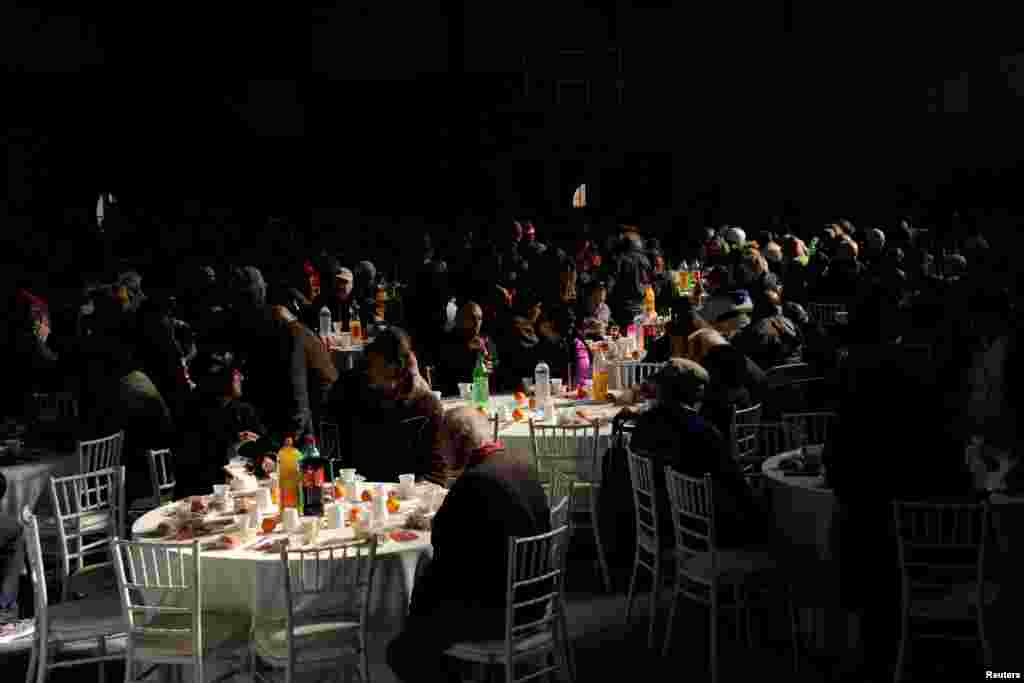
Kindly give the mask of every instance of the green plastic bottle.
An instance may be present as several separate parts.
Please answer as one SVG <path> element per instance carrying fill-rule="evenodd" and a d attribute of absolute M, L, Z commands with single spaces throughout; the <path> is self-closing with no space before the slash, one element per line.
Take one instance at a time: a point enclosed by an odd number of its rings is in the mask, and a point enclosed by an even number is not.
<path fill-rule="evenodd" d="M 473 373 L 473 401 L 479 408 L 486 408 L 489 402 L 489 382 L 485 362 L 484 354 L 480 353 L 478 357 L 478 361 Z"/>

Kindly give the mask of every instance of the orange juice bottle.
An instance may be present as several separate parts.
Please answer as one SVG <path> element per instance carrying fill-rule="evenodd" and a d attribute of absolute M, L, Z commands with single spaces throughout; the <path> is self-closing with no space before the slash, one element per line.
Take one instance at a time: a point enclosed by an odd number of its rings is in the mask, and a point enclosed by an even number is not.
<path fill-rule="evenodd" d="M 592 377 L 592 398 L 596 401 L 605 401 L 608 397 L 608 385 L 609 381 L 608 366 L 604 353 L 599 349 L 595 355 L 593 372 Z"/>
<path fill-rule="evenodd" d="M 278 453 L 280 491 L 279 497 L 281 509 L 290 507 L 298 509 L 299 498 L 298 491 L 301 483 L 299 469 L 300 452 L 293 447 L 293 437 L 286 437 L 284 446 Z"/>

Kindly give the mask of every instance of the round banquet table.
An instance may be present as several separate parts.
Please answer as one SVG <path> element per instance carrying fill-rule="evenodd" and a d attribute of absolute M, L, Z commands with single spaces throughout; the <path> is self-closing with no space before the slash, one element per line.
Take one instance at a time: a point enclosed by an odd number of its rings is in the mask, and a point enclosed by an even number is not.
<path fill-rule="evenodd" d="M 595 464 L 588 460 L 578 460 L 576 475 L 583 481 L 599 481 L 601 477 L 603 457 L 609 447 L 612 434 L 612 420 L 624 407 L 610 403 L 579 406 L 579 409 L 599 420 L 600 425 L 597 449 L 596 473 L 593 468 Z M 529 424 L 527 420 L 517 421 L 508 421 L 500 420 L 499 425 L 499 438 L 504 444 L 506 452 L 522 460 L 533 464 Z M 515 407 L 515 398 L 511 395 L 498 395 L 490 397 L 493 408 Z M 446 411 L 469 405 L 468 401 L 461 399 L 444 399 L 443 404 Z M 568 408 L 573 399 L 556 399 L 555 404 L 556 408 Z M 555 424 L 551 419 L 545 419 L 542 424 Z"/>
<path fill-rule="evenodd" d="M 268 538 L 286 538 L 289 534 L 277 532 L 269 535 L 259 534 L 257 538 L 236 549 L 228 550 L 204 550 L 202 560 L 203 605 L 205 610 L 268 619 L 284 617 L 286 611 L 281 554 L 248 548 Z M 390 630 L 404 622 L 415 579 L 424 563 L 433 558 L 430 532 L 416 531 L 417 539 L 406 542 L 396 542 L 389 538 L 378 545 L 374 582 L 369 609 L 371 630 Z M 152 534 L 160 523 L 168 519 L 176 503 L 170 503 L 147 513 L 132 525 L 132 535 L 137 540 L 153 542 Z M 339 530 L 321 530 L 318 545 L 352 539 L 351 529 Z M 406 515 L 416 507 L 417 500 L 402 501 L 400 512 L 389 516 L 387 528 L 401 527 Z M 172 545 L 189 545 L 191 541 L 155 541 Z M 225 532 L 221 532 L 199 540 L 214 542 Z M 397 484 L 385 484 L 388 489 L 397 488 Z M 218 516 L 231 516 L 225 513 Z"/>
<path fill-rule="evenodd" d="M 16 519 L 20 519 L 21 512 L 26 506 L 38 513 L 41 504 L 44 510 L 49 504 L 48 485 L 50 477 L 66 476 L 77 473 L 79 463 L 74 453 L 66 453 L 44 448 L 25 448 L 17 459 L 6 459 L 0 466 L 0 470 L 8 481 L 8 490 L 0 501 L 0 514 Z"/>

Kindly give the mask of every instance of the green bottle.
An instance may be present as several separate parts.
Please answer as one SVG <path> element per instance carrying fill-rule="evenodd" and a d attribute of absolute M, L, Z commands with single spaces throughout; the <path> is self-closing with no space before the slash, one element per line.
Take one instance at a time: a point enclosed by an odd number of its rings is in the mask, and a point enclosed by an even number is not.
<path fill-rule="evenodd" d="M 486 370 L 484 354 L 480 353 L 478 357 L 478 361 L 473 373 L 473 402 L 479 407 L 486 408 L 489 402 L 489 384 L 488 375 Z"/>

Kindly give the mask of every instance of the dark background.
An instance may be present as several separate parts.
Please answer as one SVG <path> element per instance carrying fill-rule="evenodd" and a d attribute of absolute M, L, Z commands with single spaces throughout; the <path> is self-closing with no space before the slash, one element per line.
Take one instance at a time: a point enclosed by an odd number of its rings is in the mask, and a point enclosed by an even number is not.
<path fill-rule="evenodd" d="M 88 226 L 98 191 L 112 190 L 120 199 L 122 250 L 150 252 L 200 245 L 219 250 L 263 227 L 267 215 L 284 216 L 301 242 L 348 240 L 391 243 L 399 230 L 450 232 L 456 227 L 501 225 L 511 215 L 532 215 L 569 231 L 580 219 L 568 209 L 573 188 L 585 179 L 591 191 L 590 220 L 631 220 L 656 233 L 684 224 L 727 221 L 753 226 L 775 215 L 814 224 L 843 213 L 861 222 L 890 222 L 901 212 L 941 227 L 955 208 L 978 222 L 1009 225 L 1018 208 L 1021 89 L 1009 17 L 943 4 L 862 2 L 839 6 L 807 0 L 693 4 L 650 1 L 637 3 L 424 3 L 366 2 L 297 10 L 249 5 L 244 13 L 184 5 L 91 10 L 87 15 L 9 7 L 3 16 L 8 166 L 4 238 L 10 250 L 42 255 Z M 578 67 L 558 52 L 576 46 L 602 56 L 612 46 L 623 56 Z M 558 79 L 589 79 L 591 102 L 570 88 L 556 107 L 554 91 Z M 201 225 L 218 225 L 215 239 Z"/>

